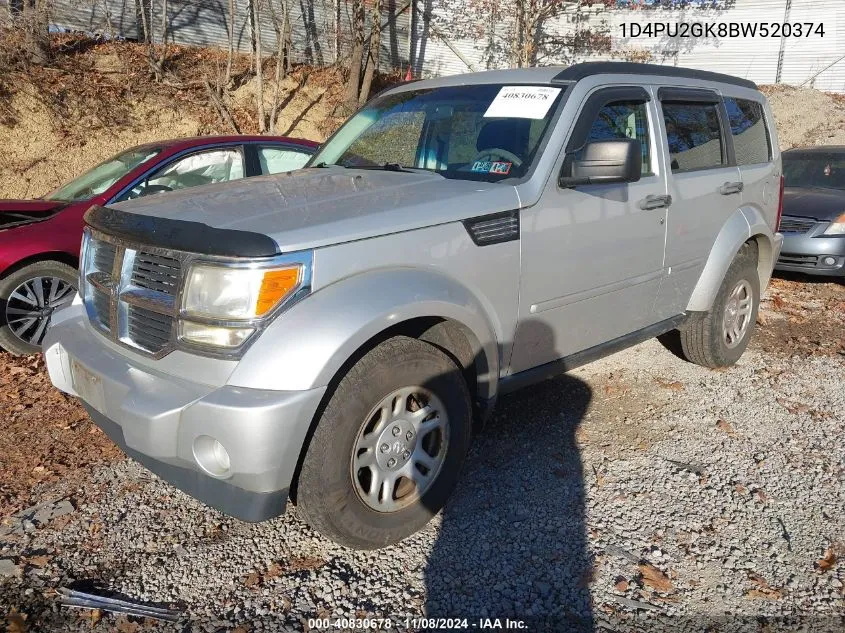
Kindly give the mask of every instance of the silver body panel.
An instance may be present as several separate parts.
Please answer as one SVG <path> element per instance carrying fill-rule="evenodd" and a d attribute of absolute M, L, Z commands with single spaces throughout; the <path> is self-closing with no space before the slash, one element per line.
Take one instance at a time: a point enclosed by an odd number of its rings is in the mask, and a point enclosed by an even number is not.
<path fill-rule="evenodd" d="M 246 492 L 288 489 L 309 429 L 327 388 L 356 351 L 387 330 L 418 318 L 448 319 L 464 334 L 476 358 L 478 399 L 493 401 L 502 380 L 691 312 L 709 309 L 736 251 L 751 237 L 760 245 L 760 287 L 766 286 L 783 239 L 775 230 L 781 167 L 771 112 L 765 105 L 774 154 L 769 163 L 673 174 L 657 92 L 661 86 L 710 88 L 726 95 L 766 100 L 757 90 L 716 82 L 627 74 L 604 74 L 561 85 L 568 93 L 531 173 L 520 181 L 495 183 L 448 180 L 437 175 L 323 168 L 194 189 L 116 205 L 135 214 L 180 219 L 268 235 L 284 253 L 314 249 L 310 294 L 273 318 L 239 360 L 214 359 L 177 350 L 155 360 L 120 346 L 90 326 L 80 304 L 59 314 L 44 343 L 50 377 L 59 389 L 81 396 L 91 408 L 120 426 L 128 447 L 161 461 L 201 471 L 190 449 L 200 434 L 220 438 L 232 456 L 232 483 Z M 561 189 L 557 182 L 567 140 L 588 97 L 599 88 L 624 85 L 645 87 L 651 97 L 648 106 L 653 173 L 635 183 Z M 483 247 L 473 243 L 464 220 L 510 210 L 519 210 L 519 238 Z M 466 75 L 414 83 L 405 89 L 492 82 L 549 83 L 560 69 L 535 69 Z M 637 204 L 647 195 L 672 195 L 672 206 L 643 211 Z M 745 183 L 741 194 L 721 195 L 720 186 L 733 181 Z M 79 373 L 100 384 L 79 394 Z"/>

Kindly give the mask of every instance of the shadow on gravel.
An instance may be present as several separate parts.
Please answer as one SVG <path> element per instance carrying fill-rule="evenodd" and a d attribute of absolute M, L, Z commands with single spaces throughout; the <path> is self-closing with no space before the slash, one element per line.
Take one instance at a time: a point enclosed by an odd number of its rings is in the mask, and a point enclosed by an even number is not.
<path fill-rule="evenodd" d="M 592 391 L 586 383 L 570 375 L 563 375 L 500 398 L 493 417 L 477 436 L 458 487 L 442 515 L 442 523 L 426 567 L 426 616 L 432 618 L 468 618 L 470 629 L 483 618 L 500 618 L 502 629 L 507 628 L 506 618 L 523 621 L 527 630 L 587 632 L 594 630 L 589 588 L 593 567 L 585 530 L 585 484 L 575 435 L 591 400 Z"/>

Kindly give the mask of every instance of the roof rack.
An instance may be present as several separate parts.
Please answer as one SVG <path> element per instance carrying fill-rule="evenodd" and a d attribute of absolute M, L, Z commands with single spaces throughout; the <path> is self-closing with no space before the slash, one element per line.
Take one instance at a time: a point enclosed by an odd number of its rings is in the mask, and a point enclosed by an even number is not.
<path fill-rule="evenodd" d="M 642 74 L 693 79 L 703 81 L 711 81 L 731 84 L 757 90 L 757 85 L 753 81 L 729 75 L 707 71 L 669 66 L 630 62 L 585 62 L 570 66 L 562 71 L 553 78 L 552 82 L 564 82 L 577 81 L 587 77 L 599 74 Z"/>

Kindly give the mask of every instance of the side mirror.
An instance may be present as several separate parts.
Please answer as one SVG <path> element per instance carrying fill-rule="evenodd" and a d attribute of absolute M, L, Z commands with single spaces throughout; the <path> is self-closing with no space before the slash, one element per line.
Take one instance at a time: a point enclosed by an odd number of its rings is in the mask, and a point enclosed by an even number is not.
<path fill-rule="evenodd" d="M 600 141 L 587 143 L 580 149 L 566 156 L 559 179 L 559 185 L 565 189 L 581 185 L 638 182 L 642 176 L 642 150 L 641 141 L 634 139 L 618 139 L 620 140 Z"/>

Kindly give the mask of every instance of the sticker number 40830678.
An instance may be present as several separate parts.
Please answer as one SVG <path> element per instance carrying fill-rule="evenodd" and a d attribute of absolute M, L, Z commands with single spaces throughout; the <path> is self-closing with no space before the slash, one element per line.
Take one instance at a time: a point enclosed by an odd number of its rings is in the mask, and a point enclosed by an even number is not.
<path fill-rule="evenodd" d="M 472 166 L 472 171 L 480 173 L 489 173 L 499 175 L 507 175 L 510 171 L 512 164 L 511 162 L 497 161 L 475 161 Z"/>

